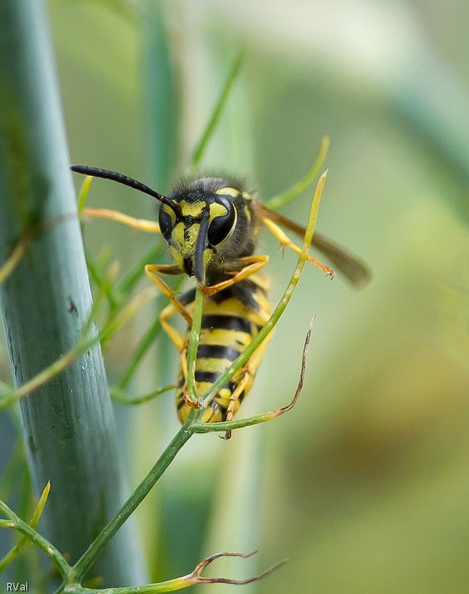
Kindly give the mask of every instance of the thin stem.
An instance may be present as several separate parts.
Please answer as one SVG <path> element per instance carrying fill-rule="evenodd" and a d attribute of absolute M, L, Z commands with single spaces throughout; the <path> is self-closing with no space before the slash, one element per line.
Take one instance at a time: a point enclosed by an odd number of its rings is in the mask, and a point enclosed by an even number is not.
<path fill-rule="evenodd" d="M 196 433 L 218 432 L 223 431 L 230 432 L 236 429 L 255 425 L 270 421 L 290 411 L 296 404 L 303 388 L 306 368 L 306 359 L 311 337 L 312 327 L 315 317 L 312 318 L 306 337 L 303 349 L 300 376 L 295 393 L 290 403 L 278 409 L 243 419 L 239 420 L 235 420 L 216 423 L 202 423 L 198 422 L 199 417 L 197 417 L 196 422 L 193 426 Z"/>
<path fill-rule="evenodd" d="M 86 176 L 83 182 L 78 195 L 77 201 L 77 205 L 78 213 L 82 215 L 83 209 L 84 211 L 86 201 L 93 178 L 92 176 Z"/>
<path fill-rule="evenodd" d="M 326 158 L 330 143 L 329 139 L 326 135 L 322 140 L 316 157 L 311 167 L 302 179 L 280 194 L 271 198 L 265 205 L 272 210 L 276 210 L 283 206 L 295 198 L 310 186 L 318 174 Z"/>
<path fill-rule="evenodd" d="M 33 513 L 33 515 L 29 524 L 33 529 L 36 527 L 46 503 L 50 490 L 50 481 L 44 489 L 37 505 Z M 27 538 L 24 534 L 20 539 L 0 561 L 0 573 L 10 564 L 17 555 L 27 539 Z"/>
<path fill-rule="evenodd" d="M 200 335 L 201 327 L 204 296 L 201 290 L 197 288 L 195 297 L 194 310 L 192 316 L 192 323 L 187 355 L 187 387 L 190 399 L 197 403 L 198 397 L 198 392 L 195 380 L 195 371 L 198 347 L 200 339 Z"/>
<path fill-rule="evenodd" d="M 116 388 L 123 390 L 126 388 L 140 367 L 140 363 L 159 334 L 161 330 L 161 324 L 159 318 L 156 319 L 147 331 L 139 343 L 125 370 L 121 375 L 116 383 Z M 159 311 L 158 305 L 161 301 L 158 296 L 155 305 L 156 305 L 155 309 Z"/>
<path fill-rule="evenodd" d="M 189 419 L 179 430 L 154 466 L 128 499 L 116 515 L 105 527 L 91 544 L 73 568 L 75 579 L 79 582 L 93 564 L 100 553 L 106 546 L 109 541 L 116 533 L 140 504 L 177 455 L 180 450 L 193 434 L 193 430 L 190 426 L 193 416 L 189 414 Z"/>
<path fill-rule="evenodd" d="M 17 516 L 1 499 L 0 502 L 0 512 L 8 519 L 0 521 L 0 527 L 13 529 L 23 534 L 29 541 L 37 546 L 46 553 L 58 569 L 61 575 L 65 578 L 70 574 L 71 568 L 65 558 L 56 547 L 40 534 L 30 525 Z"/>
<path fill-rule="evenodd" d="M 233 84 L 238 76 L 244 59 L 245 52 L 244 47 L 237 56 L 229 73 L 219 98 L 215 106 L 208 123 L 193 153 L 192 160 L 192 170 L 198 169 L 199 165 L 208 144 L 218 124 L 228 99 L 230 97 Z"/>
<path fill-rule="evenodd" d="M 286 563 L 287 559 L 282 560 L 258 575 L 243 579 L 234 579 L 223 577 L 205 577 L 201 574 L 207 567 L 220 558 L 235 557 L 246 559 L 252 556 L 258 552 L 256 551 L 246 554 L 234 552 L 222 552 L 216 553 L 206 558 L 199 562 L 192 572 L 186 575 L 162 582 L 149 584 L 143 586 L 108 588 L 104 589 L 85 588 L 75 583 L 66 586 L 62 591 L 65 594 L 160 594 L 182 590 L 198 584 L 219 584 L 246 585 L 264 579 Z"/>
<path fill-rule="evenodd" d="M 17 266 L 25 253 L 27 245 L 27 241 L 24 238 L 19 240 L 17 244 L 4 264 L 0 268 L 0 285 L 10 276 Z"/>
<path fill-rule="evenodd" d="M 125 392 L 117 387 L 111 387 L 110 390 L 111 398 L 116 402 L 120 404 L 131 405 L 137 405 L 144 404 L 150 401 L 171 390 L 176 389 L 177 384 L 172 384 L 155 390 L 149 393 L 142 396 L 136 397 L 132 397 L 128 396 Z"/>

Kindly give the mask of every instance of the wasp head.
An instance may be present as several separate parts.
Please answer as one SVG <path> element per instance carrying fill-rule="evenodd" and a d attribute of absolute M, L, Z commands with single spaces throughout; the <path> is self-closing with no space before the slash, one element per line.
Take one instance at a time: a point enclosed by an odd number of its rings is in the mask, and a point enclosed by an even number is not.
<path fill-rule="evenodd" d="M 226 265 L 236 259 L 253 253 L 255 224 L 250 195 L 245 192 L 239 183 L 219 178 L 201 178 L 182 185 L 168 196 L 168 201 L 161 205 L 159 216 L 160 229 L 178 266 L 189 276 L 194 276 L 199 283 L 204 284 L 222 275 Z"/>

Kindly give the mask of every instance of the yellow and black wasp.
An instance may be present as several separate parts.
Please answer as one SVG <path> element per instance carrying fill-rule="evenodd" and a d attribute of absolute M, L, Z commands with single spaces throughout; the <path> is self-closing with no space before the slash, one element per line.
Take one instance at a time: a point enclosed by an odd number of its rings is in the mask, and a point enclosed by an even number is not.
<path fill-rule="evenodd" d="M 160 202 L 159 229 L 168 245 L 175 263 L 171 265 L 148 264 L 145 268 L 147 276 L 170 301 L 160 314 L 161 325 L 178 349 L 181 359 L 176 398 L 179 421 L 185 422 L 194 403 L 187 395 L 187 352 L 196 289 L 192 289 L 176 300 L 173 292 L 160 275 L 176 275 L 184 273 L 195 279 L 204 296 L 201 328 L 195 365 L 195 382 L 198 394 L 202 395 L 218 380 L 232 363 L 248 346 L 270 318 L 269 281 L 261 272 L 269 260 L 268 255 L 254 255 L 261 226 L 265 224 L 282 245 L 301 253 L 301 249 L 283 232 L 279 224 L 303 238 L 306 229 L 264 206 L 237 181 L 219 177 L 204 177 L 182 183 L 166 197 L 138 181 L 114 171 L 79 165 L 70 168 L 78 173 L 112 180 L 153 196 Z M 228 384 L 220 388 L 202 415 L 201 422 L 231 421 L 250 389 L 268 342 L 266 339 L 254 352 L 248 361 L 232 378 Z M 358 285 L 368 278 L 368 270 L 354 256 L 316 232 L 312 242 L 351 282 Z M 189 324 L 184 337 L 168 320 L 179 312 Z M 308 259 L 331 276 L 334 271 L 309 255 Z"/>

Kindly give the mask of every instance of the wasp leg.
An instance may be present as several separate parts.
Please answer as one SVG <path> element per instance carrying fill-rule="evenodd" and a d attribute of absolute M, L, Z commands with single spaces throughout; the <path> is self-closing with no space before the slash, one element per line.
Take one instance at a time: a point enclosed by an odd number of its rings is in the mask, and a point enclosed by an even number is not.
<path fill-rule="evenodd" d="M 83 210 L 83 214 L 97 218 L 104 218 L 122 223 L 136 230 L 152 233 L 160 233 L 160 228 L 157 222 L 144 219 L 138 219 L 124 214 L 118 211 L 107 209 L 98 209 L 85 207 Z"/>
<path fill-rule="evenodd" d="M 287 247 L 299 255 L 303 254 L 303 250 L 292 241 L 288 236 L 278 225 L 268 218 L 263 218 L 263 222 L 269 230 L 280 243 L 282 246 Z M 330 267 L 323 264 L 315 258 L 308 254 L 307 257 L 308 261 L 312 262 L 315 266 L 329 275 L 334 277 L 334 270 Z"/>
<path fill-rule="evenodd" d="M 273 328 L 265 339 L 252 355 L 242 371 L 243 375 L 240 381 L 230 398 L 230 401 L 227 408 L 226 421 L 233 421 L 234 411 L 236 401 L 243 392 L 246 391 L 246 395 L 250 390 L 257 370 L 263 358 L 268 345 L 273 336 Z M 226 440 L 231 438 L 231 431 L 226 431 L 223 437 Z"/>
<path fill-rule="evenodd" d="M 201 287 L 201 291 L 207 296 L 210 296 L 233 285 L 238 282 L 242 281 L 256 273 L 266 266 L 269 260 L 269 255 L 258 255 L 254 256 L 240 258 L 236 261 L 241 267 L 239 271 L 235 273 L 233 277 L 224 281 L 222 281 L 214 285 L 208 286 L 205 285 Z"/>
<path fill-rule="evenodd" d="M 170 303 L 162 310 L 159 317 L 162 328 L 176 347 L 180 356 L 180 369 L 184 379 L 184 399 L 187 405 L 193 408 L 201 408 L 197 401 L 191 399 L 187 391 L 187 378 L 188 374 L 187 367 L 187 353 L 188 345 L 187 338 L 180 333 L 176 328 L 169 324 L 168 319 L 181 312 Z"/>
<path fill-rule="evenodd" d="M 174 292 L 164 280 L 160 278 L 159 274 L 174 275 L 181 274 L 181 270 L 176 265 L 145 265 L 145 272 L 150 281 L 157 287 L 164 296 L 168 298 L 175 310 L 182 315 L 189 325 L 192 325 L 192 318 L 190 314 L 180 301 L 178 301 L 174 296 Z"/>
<path fill-rule="evenodd" d="M 232 421 L 234 416 L 234 410 L 236 402 L 245 389 L 248 384 L 254 380 L 254 376 L 249 369 L 246 369 L 244 373 L 242 378 L 236 388 L 231 395 L 227 409 L 226 416 L 226 421 Z M 223 439 L 227 440 L 231 438 L 231 430 L 225 432 Z"/>
<path fill-rule="evenodd" d="M 172 305 L 174 304 L 170 303 L 160 312 L 159 318 L 161 325 L 163 329 L 168 336 L 176 347 L 181 355 L 187 347 L 186 340 L 185 338 L 178 330 L 168 323 L 168 319 L 180 312 Z"/>
<path fill-rule="evenodd" d="M 186 337 L 175 328 L 168 321 L 171 317 L 177 314 L 183 315 L 190 327 L 192 324 L 192 318 L 189 312 L 183 305 L 190 305 L 193 301 L 193 291 L 190 291 L 181 296 L 180 300 L 177 300 L 174 293 L 164 280 L 159 277 L 157 273 L 164 274 L 179 274 L 180 270 L 177 266 L 167 265 L 147 265 L 144 270 L 151 281 L 171 302 L 160 312 L 159 319 L 162 327 L 179 352 L 180 358 L 180 367 L 185 381 L 184 398 L 187 404 L 193 408 L 199 408 L 198 404 L 189 397 L 186 390 L 187 382 L 187 353 L 188 345 Z"/>

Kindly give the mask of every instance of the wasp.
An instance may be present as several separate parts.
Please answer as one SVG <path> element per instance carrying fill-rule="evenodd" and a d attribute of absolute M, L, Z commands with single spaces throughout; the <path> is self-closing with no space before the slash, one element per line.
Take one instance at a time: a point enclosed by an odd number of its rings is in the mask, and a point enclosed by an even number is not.
<path fill-rule="evenodd" d="M 160 204 L 158 221 L 160 231 L 169 248 L 175 264 L 166 265 L 148 264 L 145 268 L 146 275 L 170 301 L 160 314 L 161 325 L 179 351 L 181 362 L 178 377 L 176 400 L 179 420 L 184 423 L 195 404 L 188 396 L 187 383 L 187 353 L 196 289 L 192 289 L 177 298 L 161 276 L 185 274 L 194 278 L 203 294 L 202 322 L 195 364 L 195 383 L 199 396 L 205 393 L 223 374 L 252 341 L 270 317 L 269 283 L 267 277 L 261 272 L 270 259 L 267 255 L 254 254 L 261 228 L 264 223 L 282 245 L 300 254 L 302 250 L 288 236 L 281 227 L 301 237 L 305 235 L 305 228 L 262 204 L 238 181 L 221 177 L 204 177 L 180 183 L 167 197 L 138 181 L 118 172 L 75 164 L 71 169 L 81 174 L 108 179 L 133 188 L 154 197 Z M 209 405 L 203 410 L 201 421 L 209 423 L 232 420 L 252 386 L 256 372 L 271 335 L 255 350 L 246 364 L 218 391 Z M 356 286 L 367 280 L 369 274 L 367 268 L 354 256 L 322 235 L 315 233 L 312 244 Z M 183 315 L 188 325 L 186 334 L 182 335 L 168 320 L 176 314 Z M 333 269 L 319 262 L 311 254 L 308 259 L 327 274 L 334 275 Z"/>

